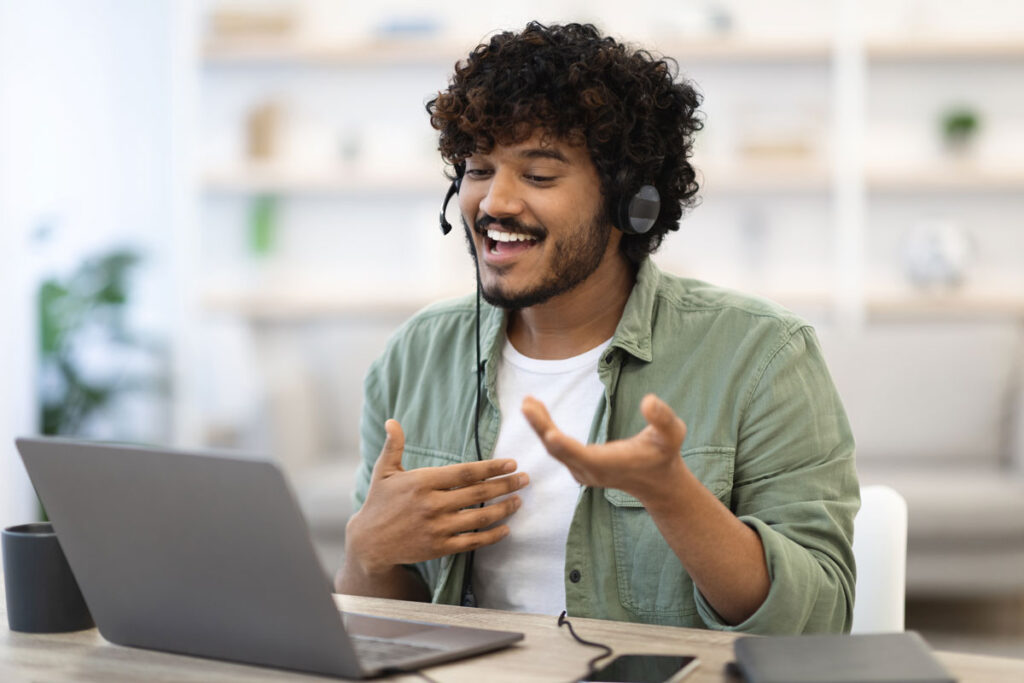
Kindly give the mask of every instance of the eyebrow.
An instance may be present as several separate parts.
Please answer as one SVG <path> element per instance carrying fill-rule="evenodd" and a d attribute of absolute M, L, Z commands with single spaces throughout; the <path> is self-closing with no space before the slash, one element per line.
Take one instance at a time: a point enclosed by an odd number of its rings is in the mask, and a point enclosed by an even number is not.
<path fill-rule="evenodd" d="M 532 148 L 521 151 L 519 154 L 520 157 L 528 159 L 549 159 L 561 162 L 567 164 L 569 163 L 568 159 L 560 152 L 554 149 L 548 148 Z"/>

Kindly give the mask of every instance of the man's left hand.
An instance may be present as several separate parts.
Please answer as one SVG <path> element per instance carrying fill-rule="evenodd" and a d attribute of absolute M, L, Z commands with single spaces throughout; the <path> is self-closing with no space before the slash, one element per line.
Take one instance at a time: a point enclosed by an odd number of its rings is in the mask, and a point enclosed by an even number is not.
<path fill-rule="evenodd" d="M 634 496 L 646 504 L 650 500 L 672 495 L 674 486 L 686 469 L 679 453 L 687 432 L 686 425 L 666 403 L 653 394 L 648 394 L 642 399 L 640 409 L 648 425 L 635 436 L 602 444 L 584 444 L 563 433 L 554 423 L 543 403 L 532 397 L 524 398 L 522 412 L 550 454 L 566 466 L 579 483 L 589 486 L 620 489 Z"/>

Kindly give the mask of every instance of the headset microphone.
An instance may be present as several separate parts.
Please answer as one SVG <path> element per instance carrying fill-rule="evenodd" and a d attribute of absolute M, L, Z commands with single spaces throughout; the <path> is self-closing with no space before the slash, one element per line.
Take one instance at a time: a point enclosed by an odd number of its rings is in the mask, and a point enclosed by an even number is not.
<path fill-rule="evenodd" d="M 449 203 L 452 197 L 458 193 L 461 183 L 461 177 L 457 177 L 451 184 L 445 196 L 440 214 L 440 226 L 443 234 L 447 235 L 452 229 L 452 225 L 447 219 L 445 214 Z"/>
<path fill-rule="evenodd" d="M 446 217 L 446 213 L 449 202 L 460 191 L 462 179 L 465 171 L 465 161 L 454 164 L 454 168 L 456 176 L 452 181 L 446 194 L 442 206 L 440 214 L 440 228 L 445 236 L 452 230 L 452 226 Z"/>

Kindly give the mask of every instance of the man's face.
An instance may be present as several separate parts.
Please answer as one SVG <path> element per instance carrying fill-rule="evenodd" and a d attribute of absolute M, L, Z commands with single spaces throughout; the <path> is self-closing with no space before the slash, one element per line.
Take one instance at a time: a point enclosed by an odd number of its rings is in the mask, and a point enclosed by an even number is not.
<path fill-rule="evenodd" d="M 483 297 L 491 304 L 509 309 L 527 308 L 569 291 L 588 278 L 601 264 L 607 251 L 617 252 L 620 235 L 612 232 L 612 226 L 605 214 L 597 171 L 585 147 L 569 145 L 560 141 L 543 141 L 539 133 L 522 143 L 509 146 L 496 145 L 489 154 L 475 154 L 466 160 L 466 168 L 459 195 L 459 203 L 470 251 L 478 263 Z"/>

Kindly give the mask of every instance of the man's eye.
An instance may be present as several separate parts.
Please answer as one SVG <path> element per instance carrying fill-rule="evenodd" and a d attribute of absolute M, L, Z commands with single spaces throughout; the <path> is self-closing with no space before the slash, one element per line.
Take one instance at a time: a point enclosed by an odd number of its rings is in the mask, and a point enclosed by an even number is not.
<path fill-rule="evenodd" d="M 525 177 L 532 182 L 543 183 L 550 182 L 556 179 L 554 176 L 546 176 L 534 175 L 526 175 Z"/>
<path fill-rule="evenodd" d="M 465 175 L 472 178 L 482 178 L 487 176 L 491 172 L 486 169 L 468 169 L 465 171 Z"/>

